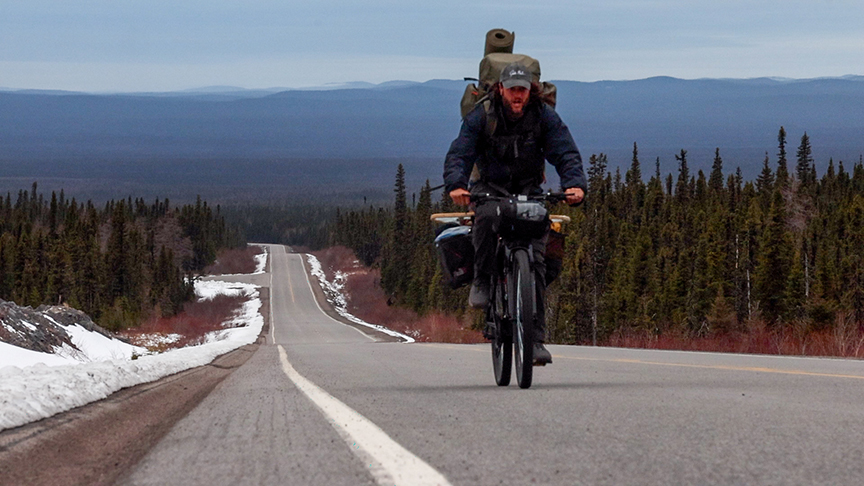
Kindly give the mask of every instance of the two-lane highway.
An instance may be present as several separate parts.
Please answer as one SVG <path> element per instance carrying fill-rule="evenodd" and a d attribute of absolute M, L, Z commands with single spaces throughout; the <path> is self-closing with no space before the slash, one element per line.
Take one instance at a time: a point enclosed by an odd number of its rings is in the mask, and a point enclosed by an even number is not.
<path fill-rule="evenodd" d="M 299 255 L 285 253 L 281 246 L 271 246 L 271 334 L 264 345 L 168 434 L 123 482 L 132 484 L 596 484 L 861 484 L 864 473 L 864 448 L 859 430 L 864 424 L 864 363 L 857 361 L 551 346 L 555 364 L 536 370 L 535 383 L 530 390 L 494 386 L 488 345 L 409 344 L 376 341 L 372 336 L 325 316 L 315 302 Z"/>

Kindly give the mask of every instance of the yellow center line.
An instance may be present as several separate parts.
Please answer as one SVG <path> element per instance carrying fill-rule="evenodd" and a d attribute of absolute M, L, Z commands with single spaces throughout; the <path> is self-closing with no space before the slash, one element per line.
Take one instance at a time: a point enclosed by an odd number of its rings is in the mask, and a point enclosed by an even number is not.
<path fill-rule="evenodd" d="M 296 303 L 295 296 L 293 288 L 293 283 L 292 285 L 291 278 L 290 271 L 289 271 L 287 279 L 289 286 L 289 290 L 291 295 L 292 303 Z M 286 264 L 286 271 L 288 266 Z"/>
<path fill-rule="evenodd" d="M 732 371 L 740 371 L 764 373 L 786 374 L 790 375 L 851 379 L 864 380 L 864 376 L 857 375 L 812 372 L 797 370 L 786 370 L 762 367 L 754 367 L 723 365 L 705 365 L 681 363 L 673 363 L 620 358 L 598 358 L 565 356 L 557 354 L 552 354 L 553 358 L 567 360 L 588 361 L 635 364 L 675 367 L 719 370 Z M 450 349 L 466 349 L 478 352 L 488 352 L 488 350 L 482 350 L 475 347 L 461 347 L 454 345 L 441 345 Z"/>
<path fill-rule="evenodd" d="M 734 371 L 742 371 L 764 373 L 786 374 L 790 375 L 853 379 L 864 380 L 864 376 L 843 374 L 812 372 L 797 370 L 787 370 L 771 368 L 722 365 L 705 365 L 681 363 L 671 363 L 621 358 L 617 359 L 577 357 L 554 355 L 552 356 L 559 359 L 572 360 L 593 361 L 651 365 L 677 367 Z"/>

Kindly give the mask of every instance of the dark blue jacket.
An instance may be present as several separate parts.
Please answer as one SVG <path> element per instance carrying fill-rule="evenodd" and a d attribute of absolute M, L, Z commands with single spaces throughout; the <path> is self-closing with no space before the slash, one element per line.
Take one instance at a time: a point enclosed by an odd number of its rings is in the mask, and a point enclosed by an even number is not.
<path fill-rule="evenodd" d="M 459 135 L 452 143 L 445 159 L 444 178 L 447 192 L 460 188 L 468 188 L 470 175 L 476 163 L 479 169 L 481 181 L 494 183 L 514 193 L 522 192 L 524 188 L 534 186 L 539 187 L 543 180 L 546 159 L 557 169 L 563 189 L 574 187 L 587 188 L 580 153 L 567 127 L 552 107 L 533 98 L 526 107 L 524 115 L 515 123 L 504 119 L 499 101 L 495 100 L 488 117 L 497 117 L 494 134 L 487 133 L 487 115 L 485 107 L 480 104 L 464 118 Z"/>

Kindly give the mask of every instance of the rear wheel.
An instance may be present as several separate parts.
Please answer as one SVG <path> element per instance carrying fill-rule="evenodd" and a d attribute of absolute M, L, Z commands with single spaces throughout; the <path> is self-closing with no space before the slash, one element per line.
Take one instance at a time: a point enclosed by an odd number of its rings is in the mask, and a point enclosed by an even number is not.
<path fill-rule="evenodd" d="M 504 282 L 497 280 L 492 293 L 488 319 L 494 324 L 494 334 L 491 345 L 492 349 L 493 367 L 496 384 L 500 386 L 508 386 L 511 380 L 512 364 L 512 342 L 511 333 L 505 327 L 505 322 L 502 317 L 504 301 L 503 296 Z"/>
<path fill-rule="evenodd" d="M 513 336 L 517 381 L 520 388 L 529 388 L 532 382 L 533 372 L 533 353 L 534 337 L 533 328 L 536 311 L 536 299 L 534 276 L 526 250 L 515 250 L 513 264 L 513 283 L 512 301 L 515 308 L 512 314 L 513 320 Z"/>

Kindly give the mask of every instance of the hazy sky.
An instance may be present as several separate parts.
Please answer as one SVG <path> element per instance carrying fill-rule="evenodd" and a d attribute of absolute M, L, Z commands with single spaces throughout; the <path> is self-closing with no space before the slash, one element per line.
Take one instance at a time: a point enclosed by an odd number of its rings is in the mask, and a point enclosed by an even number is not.
<path fill-rule="evenodd" d="M 173 90 L 226 84 L 248 88 L 301 87 L 355 81 L 454 79 L 476 75 L 487 29 L 502 27 L 516 32 L 516 50 L 540 58 L 544 78 L 584 81 L 638 79 L 660 75 L 684 78 L 721 77 L 739 78 L 769 76 L 804 78 L 864 73 L 864 3 L 860 0 L 549 0 L 476 2 L 449 0 L 418 2 L 403 0 L 282 0 L 0 0 L 0 87 L 100 91 Z"/>

